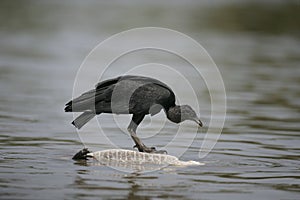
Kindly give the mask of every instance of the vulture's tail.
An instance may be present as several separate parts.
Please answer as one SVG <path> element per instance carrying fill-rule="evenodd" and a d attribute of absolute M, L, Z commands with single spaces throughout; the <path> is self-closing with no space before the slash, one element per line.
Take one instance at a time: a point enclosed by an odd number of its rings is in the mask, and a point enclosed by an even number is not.
<path fill-rule="evenodd" d="M 94 117 L 97 115 L 94 112 L 90 111 L 86 111 L 84 112 L 73 121 L 72 123 L 76 128 L 80 129 L 82 127 L 89 121 Z"/>

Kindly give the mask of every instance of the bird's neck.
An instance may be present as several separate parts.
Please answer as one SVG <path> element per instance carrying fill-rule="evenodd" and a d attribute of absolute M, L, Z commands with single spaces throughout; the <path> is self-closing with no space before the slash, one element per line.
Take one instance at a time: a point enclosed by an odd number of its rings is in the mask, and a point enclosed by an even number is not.
<path fill-rule="evenodd" d="M 180 123 L 181 121 L 180 106 L 175 105 L 175 106 L 169 108 L 166 112 L 167 118 L 171 121 L 175 123 Z"/>

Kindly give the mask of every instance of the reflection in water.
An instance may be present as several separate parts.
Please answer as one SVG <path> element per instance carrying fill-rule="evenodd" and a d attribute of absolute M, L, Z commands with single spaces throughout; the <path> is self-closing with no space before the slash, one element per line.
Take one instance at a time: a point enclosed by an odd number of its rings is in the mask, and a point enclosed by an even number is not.
<path fill-rule="evenodd" d="M 150 197 L 146 197 L 137 195 L 138 191 L 140 191 L 141 187 L 137 184 L 133 181 L 135 180 L 128 180 L 128 184 L 132 186 L 131 187 L 129 191 L 129 193 L 127 197 L 127 199 L 132 199 L 143 200 L 147 200 L 152 198 Z"/>
<path fill-rule="evenodd" d="M 0 105 L 0 133 L 1 143 L 0 150 L 1 176 L 0 183 L 2 199 L 154 199 L 224 199 L 224 195 L 232 199 L 298 199 L 300 190 L 299 174 L 300 90 L 300 49 L 298 20 L 299 16 L 299 7 L 293 1 L 262 4 L 258 3 L 214 5 L 210 3 L 190 4 L 175 1 L 171 4 L 157 3 L 122 3 L 118 5 L 111 2 L 102 3 L 98 2 L 38 1 L 15 2 L 6 0 L 1 2 L 0 11 L 0 88 L 1 92 Z M 156 25 L 175 29 L 195 37 L 206 48 L 218 65 L 223 77 L 227 91 L 228 104 L 226 124 L 220 139 L 212 152 L 201 161 L 207 165 L 178 168 L 167 168 L 146 174 L 128 174 L 91 161 L 75 162 L 70 159 L 81 147 L 81 141 L 73 127 L 69 123 L 72 117 L 63 113 L 63 105 L 71 96 L 75 74 L 85 55 L 100 41 L 112 34 L 134 27 Z M 127 147 L 132 145 L 130 138 L 119 131 L 115 124 L 103 116 L 101 122 L 112 141 L 119 141 L 119 147 Z M 190 148 L 180 159 L 185 160 L 197 160 L 203 138 L 205 127 L 198 134 Z M 204 83 L 199 83 L 201 102 L 201 117 L 209 123 L 210 99 Z M 151 138 L 145 138 L 145 143 L 153 144 L 168 143 L 175 127 L 171 124 L 159 134 Z M 152 127 L 160 127 L 160 121 L 154 118 L 151 125 L 142 129 L 141 135 L 156 132 Z M 139 54 L 138 61 L 152 61 L 145 50 L 144 55 Z M 181 145 L 174 146 L 174 150 L 180 150 L 186 146 L 183 140 Z M 97 130 L 91 123 L 89 134 L 96 134 Z M 196 56 L 182 44 L 178 44 L 185 50 Z M 111 54 L 115 46 L 106 51 Z M 172 64 L 173 59 L 168 59 L 166 63 Z M 187 136 L 193 133 L 187 129 Z M 162 55 L 159 59 L 167 58 Z"/>
<path fill-rule="evenodd" d="M 69 185 L 69 187 L 74 188 L 72 187 L 79 189 L 79 190 L 83 189 L 87 192 L 85 194 L 81 193 L 75 194 L 77 195 L 72 196 L 72 198 L 79 198 L 84 196 L 86 197 L 90 197 L 107 198 L 109 199 L 115 197 L 113 191 L 117 192 L 120 188 L 116 188 L 104 186 L 105 187 L 98 186 L 95 182 L 94 184 L 94 180 L 86 178 L 83 177 L 82 174 L 87 174 L 88 171 L 84 171 L 84 173 L 81 172 L 83 171 L 78 171 L 78 174 L 75 179 L 73 184 Z M 151 197 L 146 197 L 138 193 L 142 190 L 142 186 L 138 184 L 139 174 L 135 174 L 133 173 L 128 176 L 124 176 L 125 181 L 124 182 L 129 186 L 126 188 L 120 190 L 124 190 L 124 196 L 121 197 L 124 199 L 151 199 Z M 94 190 L 101 191 L 105 191 L 109 190 L 113 193 L 107 196 L 102 194 L 98 195 L 93 192 Z M 122 178 L 121 175 L 120 178 Z"/>

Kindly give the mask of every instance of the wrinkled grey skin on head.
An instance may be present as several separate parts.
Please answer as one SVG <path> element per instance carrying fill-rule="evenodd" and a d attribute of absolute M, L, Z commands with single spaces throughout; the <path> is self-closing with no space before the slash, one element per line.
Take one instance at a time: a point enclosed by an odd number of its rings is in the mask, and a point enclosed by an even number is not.
<path fill-rule="evenodd" d="M 201 121 L 198 117 L 195 111 L 188 105 L 184 105 L 180 106 L 176 106 L 172 107 L 167 111 L 167 115 L 168 119 L 172 121 L 173 122 L 178 123 L 182 122 L 186 120 L 190 120 L 195 122 L 200 126 L 202 127 L 203 125 Z"/>

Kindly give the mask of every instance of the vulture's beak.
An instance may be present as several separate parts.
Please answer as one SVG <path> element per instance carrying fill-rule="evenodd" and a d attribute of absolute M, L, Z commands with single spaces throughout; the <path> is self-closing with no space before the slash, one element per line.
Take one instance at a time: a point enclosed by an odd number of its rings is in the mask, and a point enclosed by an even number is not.
<path fill-rule="evenodd" d="M 195 121 L 201 128 L 203 125 L 203 124 L 199 118 L 194 118 L 193 121 Z"/>

